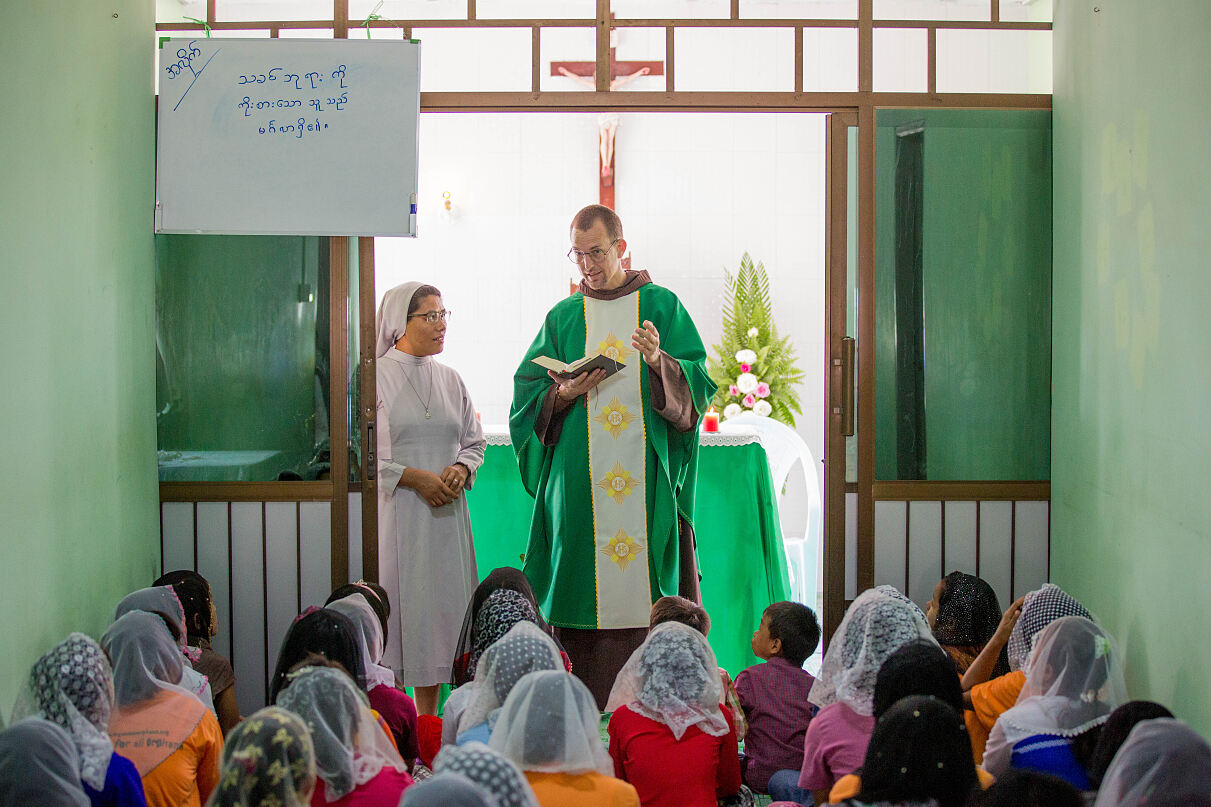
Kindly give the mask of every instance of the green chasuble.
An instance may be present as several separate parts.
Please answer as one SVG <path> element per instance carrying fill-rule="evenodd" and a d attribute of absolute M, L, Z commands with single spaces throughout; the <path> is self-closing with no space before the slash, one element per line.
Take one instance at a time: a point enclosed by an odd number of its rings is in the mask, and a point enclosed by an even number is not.
<path fill-rule="evenodd" d="M 651 603 L 659 597 L 678 593 L 680 519 L 692 526 L 698 446 L 697 422 L 682 433 L 653 409 L 653 373 L 630 343 L 635 328 L 646 319 L 655 324 L 665 356 L 657 385 L 687 390 L 697 417 L 705 410 L 717 387 L 707 374 L 705 349 L 691 317 L 672 291 L 648 282 L 613 300 L 577 293 L 553 306 L 515 375 L 510 432 L 523 483 L 535 502 L 523 568 L 551 625 L 572 628 L 603 629 L 647 627 Z M 548 446 L 535 431 L 553 382 L 532 359 L 543 356 L 567 362 L 601 352 L 621 360 L 627 367 L 575 401 L 562 415 L 561 427 L 548 431 Z M 679 371 L 684 380 L 664 378 Z"/>

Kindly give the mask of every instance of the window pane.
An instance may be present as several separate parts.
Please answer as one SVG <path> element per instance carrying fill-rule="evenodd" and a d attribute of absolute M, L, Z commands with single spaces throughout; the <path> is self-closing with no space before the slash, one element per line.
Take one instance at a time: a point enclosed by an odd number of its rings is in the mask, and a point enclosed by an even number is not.
<path fill-rule="evenodd" d="M 594 0 L 476 0 L 476 16 L 480 19 L 562 19 L 593 20 L 596 16 L 596 5 Z"/>
<path fill-rule="evenodd" d="M 648 19 L 725 19 L 730 17 L 730 0 L 612 0 L 611 9 L 616 18 Z"/>
<path fill-rule="evenodd" d="M 334 30 L 330 28 L 324 29 L 288 29 L 284 28 L 279 30 L 279 38 L 300 38 L 323 39 L 332 39 L 334 35 Z"/>
<path fill-rule="evenodd" d="M 926 92 L 928 88 L 928 35 L 925 29 L 914 29 L 876 28 L 873 32 L 873 90 L 881 92 Z"/>
<path fill-rule="evenodd" d="M 328 470 L 328 317 L 329 261 L 328 238 L 285 236 L 156 235 L 157 415 L 160 479 L 192 481 L 256 481 L 321 478 Z"/>
<path fill-rule="evenodd" d="M 856 19 L 858 14 L 858 0 L 740 0 L 739 17 L 744 18 L 785 19 Z"/>
<path fill-rule="evenodd" d="M 818 28 L 803 30 L 803 88 L 805 92 L 858 91 L 858 34 L 856 28 Z"/>
<path fill-rule="evenodd" d="M 596 31 L 591 28 L 545 28 L 541 30 L 540 67 L 540 90 L 545 92 L 554 91 L 564 92 L 591 91 L 595 88 L 595 69 Z M 571 72 L 575 77 L 554 73 L 553 66 Z"/>
<path fill-rule="evenodd" d="M 990 0 L 873 0 L 873 19 L 956 20 L 990 20 Z"/>
<path fill-rule="evenodd" d="M 376 13 L 384 19 L 411 20 L 433 19 L 446 20 L 457 20 L 466 19 L 467 4 L 466 0 L 384 0 Z M 349 0 L 349 16 L 351 21 L 363 21 L 379 4 L 379 0 Z"/>
<path fill-rule="evenodd" d="M 1045 111 L 955 110 L 881 110 L 876 126 L 876 334 L 875 357 L 876 479 L 1045 480 L 1050 478 L 1052 213 L 1051 112 Z"/>
<path fill-rule="evenodd" d="M 421 91 L 528 91 L 531 87 L 531 28 L 452 29 L 430 28 L 415 28 L 412 37 L 421 40 L 422 67 L 421 72 Z"/>
<path fill-rule="evenodd" d="M 187 22 L 189 17 L 202 20 L 206 20 L 206 0 L 159 0 L 156 4 L 156 21 L 172 23 Z"/>
<path fill-rule="evenodd" d="M 794 34 L 791 28 L 677 28 L 675 32 L 675 90 L 680 91 L 794 91 Z"/>
<path fill-rule="evenodd" d="M 347 275 L 346 320 L 347 324 L 346 387 L 345 411 L 348 445 L 348 475 L 351 482 L 362 482 L 363 422 L 361 416 L 361 317 L 359 247 L 359 238 L 347 237 Z"/>
<path fill-rule="evenodd" d="M 233 21 L 319 20 L 331 20 L 333 16 L 333 0 L 215 0 L 215 20 L 224 22 Z"/>
<path fill-rule="evenodd" d="M 1053 0 L 1000 0 L 999 12 L 1001 21 L 1010 21 L 1053 22 Z"/>
<path fill-rule="evenodd" d="M 939 30 L 937 34 L 937 90 L 945 92 L 1052 93 L 1052 31 L 986 30 Z"/>

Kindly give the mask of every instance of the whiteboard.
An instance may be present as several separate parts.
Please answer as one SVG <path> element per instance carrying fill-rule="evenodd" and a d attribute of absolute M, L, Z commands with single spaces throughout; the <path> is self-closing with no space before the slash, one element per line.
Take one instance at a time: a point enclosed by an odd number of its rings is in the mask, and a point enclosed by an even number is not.
<path fill-rule="evenodd" d="M 188 233 L 415 236 L 420 45 L 417 41 L 364 40 L 167 39 L 160 46 L 155 232 Z"/>

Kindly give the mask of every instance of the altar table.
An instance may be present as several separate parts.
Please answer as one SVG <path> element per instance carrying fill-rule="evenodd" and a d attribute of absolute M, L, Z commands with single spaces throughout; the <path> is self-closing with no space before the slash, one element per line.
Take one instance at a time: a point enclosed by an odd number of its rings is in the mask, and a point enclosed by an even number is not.
<path fill-rule="evenodd" d="M 734 428 L 718 433 L 701 433 L 694 519 L 703 603 L 711 619 L 710 641 L 720 664 L 733 676 L 759 661 L 750 648 L 751 634 L 759 627 L 762 611 L 773 602 L 790 599 L 790 586 L 775 493 L 765 451 L 755 430 Z M 522 567 L 534 502 L 523 487 L 508 434 L 502 429 L 484 428 L 489 444 L 473 489 L 467 492 L 478 571 L 481 579 L 498 566 Z"/>

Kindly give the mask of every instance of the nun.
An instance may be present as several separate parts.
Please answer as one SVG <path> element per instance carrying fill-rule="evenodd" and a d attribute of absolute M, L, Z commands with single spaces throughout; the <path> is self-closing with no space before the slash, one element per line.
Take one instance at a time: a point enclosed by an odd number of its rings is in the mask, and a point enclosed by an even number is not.
<path fill-rule="evenodd" d="M 378 494 L 380 579 L 397 608 L 398 628 L 391 631 L 383 662 L 399 671 L 401 682 L 415 688 L 418 710 L 423 714 L 437 714 L 439 684 L 451 682 L 451 665 L 457 649 L 463 613 L 478 583 L 465 490 L 471 489 L 487 445 L 474 406 L 460 374 L 433 358 L 443 350 L 450 315 L 437 288 L 411 281 L 386 291 L 376 318 Z"/>

